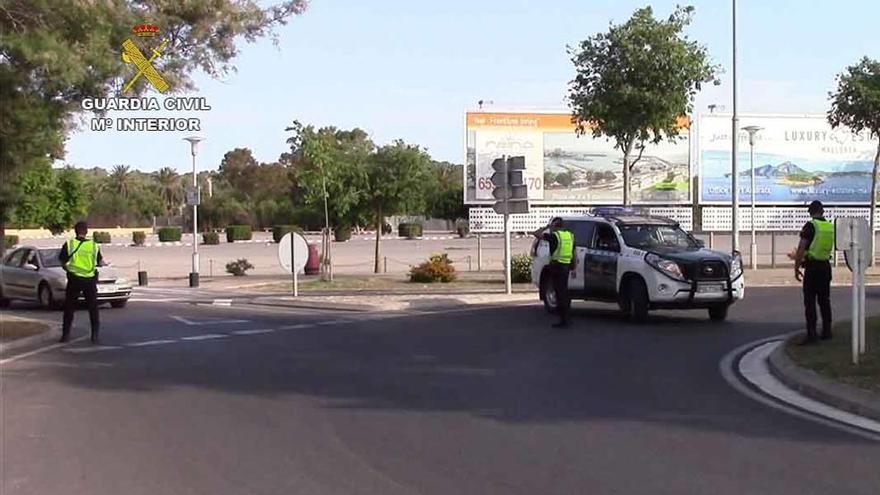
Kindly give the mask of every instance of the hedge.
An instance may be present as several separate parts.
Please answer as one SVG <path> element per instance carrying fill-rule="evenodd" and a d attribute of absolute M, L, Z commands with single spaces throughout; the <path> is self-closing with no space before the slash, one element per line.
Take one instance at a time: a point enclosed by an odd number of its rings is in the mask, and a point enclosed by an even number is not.
<path fill-rule="evenodd" d="M 138 246 L 143 246 L 145 243 L 146 233 L 142 231 L 132 231 L 132 241 L 133 245 Z"/>
<path fill-rule="evenodd" d="M 423 227 L 421 223 L 400 223 L 398 227 L 398 233 L 399 237 L 404 237 L 410 239 L 421 237 L 423 233 Z"/>
<path fill-rule="evenodd" d="M 338 242 L 344 242 L 350 240 L 352 234 L 351 230 L 351 226 L 347 225 L 341 225 L 334 228 L 334 240 Z"/>
<path fill-rule="evenodd" d="M 111 233 L 104 231 L 93 231 L 93 239 L 95 243 L 102 244 L 106 244 L 111 243 Z"/>
<path fill-rule="evenodd" d="M 235 241 L 242 240 L 252 240 L 252 229 L 250 225 L 228 225 L 226 228 L 226 234 L 227 242 L 231 243 Z"/>
<path fill-rule="evenodd" d="M 278 244 L 281 240 L 287 233 L 294 232 L 303 233 L 303 229 L 296 225 L 274 225 L 272 228 L 273 241 Z"/>
<path fill-rule="evenodd" d="M 218 245 L 220 241 L 219 238 L 219 234 L 216 232 L 204 232 L 202 235 L 202 244 L 207 245 Z"/>
<path fill-rule="evenodd" d="M 179 242 L 182 237 L 182 229 L 179 227 L 162 227 L 158 229 L 158 237 L 160 242 Z"/>

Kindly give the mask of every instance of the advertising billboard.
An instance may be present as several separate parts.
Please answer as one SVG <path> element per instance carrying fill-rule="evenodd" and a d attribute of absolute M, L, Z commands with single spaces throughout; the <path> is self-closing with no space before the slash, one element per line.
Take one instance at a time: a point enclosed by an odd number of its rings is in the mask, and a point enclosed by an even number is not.
<path fill-rule="evenodd" d="M 865 204 L 869 202 L 873 159 L 877 144 L 870 137 L 868 132 L 854 133 L 845 128 L 832 129 L 823 116 L 741 116 L 740 127 L 756 125 L 762 128 L 756 135 L 754 150 L 754 164 L 756 180 L 755 193 L 756 203 L 778 205 L 807 203 L 815 199 L 832 204 Z M 731 119 L 730 115 L 703 115 L 698 122 L 697 133 L 699 137 L 697 157 L 700 180 L 700 202 L 707 204 L 731 203 Z M 751 201 L 751 171 L 748 133 L 741 130 L 738 136 L 739 196 L 742 203 L 747 204 Z"/>
<path fill-rule="evenodd" d="M 526 180 L 529 190 L 529 198 L 533 204 L 618 204 L 623 202 L 622 153 L 614 147 L 613 141 L 588 135 L 577 136 L 570 114 L 564 112 L 531 113 L 469 112 L 466 116 L 466 136 L 465 199 L 467 204 L 485 204 L 493 202 L 491 177 L 493 160 L 503 155 L 524 155 L 526 162 Z M 684 131 L 681 138 L 646 147 L 631 176 L 633 200 L 635 204 L 682 204 L 691 202 L 688 132 Z"/>

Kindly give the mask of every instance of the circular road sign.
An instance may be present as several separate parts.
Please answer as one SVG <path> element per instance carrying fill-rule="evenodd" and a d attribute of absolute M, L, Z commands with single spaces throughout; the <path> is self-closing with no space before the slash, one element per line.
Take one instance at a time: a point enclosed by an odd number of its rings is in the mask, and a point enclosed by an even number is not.
<path fill-rule="evenodd" d="M 289 233 L 284 235 L 278 244 L 278 257 L 279 263 L 287 272 L 291 272 L 291 259 L 293 256 L 297 273 L 302 273 L 307 263 L 309 252 L 309 247 L 304 237 L 298 233 Z M 293 253 L 291 249 L 291 238 L 293 238 Z"/>

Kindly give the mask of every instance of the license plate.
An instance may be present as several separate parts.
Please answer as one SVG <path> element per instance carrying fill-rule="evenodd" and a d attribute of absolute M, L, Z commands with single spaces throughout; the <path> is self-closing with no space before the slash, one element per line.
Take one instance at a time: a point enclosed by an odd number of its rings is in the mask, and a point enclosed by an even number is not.
<path fill-rule="evenodd" d="M 116 285 L 108 284 L 100 284 L 102 285 L 98 285 L 98 294 L 112 293 L 116 292 Z"/>
<path fill-rule="evenodd" d="M 724 292 L 724 284 L 699 284 L 697 287 L 697 293 L 719 293 Z"/>

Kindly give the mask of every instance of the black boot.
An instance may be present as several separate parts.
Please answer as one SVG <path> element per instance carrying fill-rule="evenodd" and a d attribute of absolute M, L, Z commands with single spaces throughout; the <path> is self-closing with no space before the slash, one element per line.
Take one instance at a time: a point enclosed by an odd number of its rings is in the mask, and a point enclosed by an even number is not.
<path fill-rule="evenodd" d="M 99 333 L 97 329 L 91 331 L 91 343 L 96 344 L 100 343 L 99 342 Z"/>
<path fill-rule="evenodd" d="M 821 340 L 829 340 L 833 338 L 833 335 L 831 331 L 829 330 L 825 331 L 823 331 L 820 337 Z"/>

